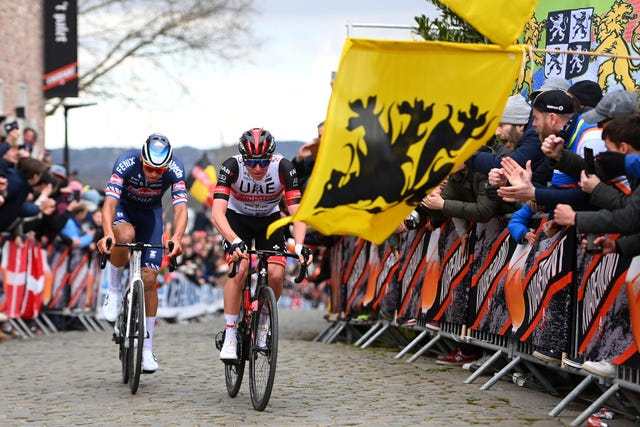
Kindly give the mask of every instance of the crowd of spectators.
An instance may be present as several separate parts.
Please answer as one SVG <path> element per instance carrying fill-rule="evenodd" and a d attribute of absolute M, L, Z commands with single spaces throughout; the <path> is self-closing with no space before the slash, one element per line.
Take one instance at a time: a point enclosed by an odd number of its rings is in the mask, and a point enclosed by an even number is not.
<path fill-rule="evenodd" d="M 498 152 L 493 141 L 489 142 L 437 188 L 425 196 L 421 204 L 399 228 L 400 233 L 407 230 L 407 224 L 437 227 L 445 216 L 451 217 L 461 238 L 465 237 L 468 221 L 485 222 L 488 217 L 513 212 L 508 228 L 517 244 L 533 244 L 536 239 L 532 222 L 534 215 L 548 215 L 543 232 L 551 237 L 563 226 L 576 226 L 586 246 L 586 237 L 594 238 L 604 253 L 617 252 L 629 257 L 640 253 L 634 235 L 639 232 L 635 200 L 638 194 L 636 156 L 640 147 L 640 114 L 638 110 L 638 93 L 615 89 L 603 95 L 597 83 L 587 80 L 573 83 L 561 78 L 550 78 L 527 99 L 518 94 L 510 97 L 495 135 L 498 142 L 503 142 L 507 152 Z M 449 355 L 438 358 L 441 364 L 463 365 L 480 358 L 482 352 L 469 348 L 457 348 Z M 616 368 L 608 360 L 588 361 L 566 361 L 598 375 L 613 376 Z M 560 363 L 566 348 L 547 348 L 534 352 L 533 356 L 550 363 Z M 591 171 L 585 158 L 591 151 L 595 156 L 595 169 Z M 618 239 L 616 233 L 632 236 Z M 426 327 L 438 328 L 437 323 Z"/>

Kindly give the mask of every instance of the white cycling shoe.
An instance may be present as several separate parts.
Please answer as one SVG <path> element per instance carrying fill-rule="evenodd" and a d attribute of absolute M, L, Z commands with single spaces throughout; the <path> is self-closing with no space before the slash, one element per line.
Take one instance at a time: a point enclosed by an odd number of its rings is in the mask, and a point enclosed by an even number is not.
<path fill-rule="evenodd" d="M 268 333 L 267 326 L 265 325 L 261 325 L 258 330 L 257 332 L 256 343 L 256 347 L 263 350 L 267 348 L 267 339 Z"/>
<path fill-rule="evenodd" d="M 108 291 L 105 295 L 102 307 L 102 313 L 105 319 L 110 322 L 114 322 L 117 318 L 119 309 L 119 301 L 120 297 L 118 294 Z"/>
<path fill-rule="evenodd" d="M 237 344 L 238 343 L 229 341 L 224 343 L 220 352 L 220 359 L 223 360 L 237 360 Z"/>
<path fill-rule="evenodd" d="M 155 372 L 159 368 L 159 364 L 157 360 L 155 355 L 153 354 L 152 350 L 147 349 L 143 349 L 142 356 L 142 369 L 143 373 L 147 373 L 150 374 Z"/>

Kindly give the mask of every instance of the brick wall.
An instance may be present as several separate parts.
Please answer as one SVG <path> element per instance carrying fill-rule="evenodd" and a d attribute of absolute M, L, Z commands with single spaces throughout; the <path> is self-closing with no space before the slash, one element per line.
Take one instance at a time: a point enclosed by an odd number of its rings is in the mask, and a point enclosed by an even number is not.
<path fill-rule="evenodd" d="M 43 145 L 44 139 L 45 100 L 42 89 L 42 76 L 44 59 L 43 48 L 43 17 L 42 7 L 44 0 L 22 0 L 11 2 L 4 2 L 0 10 L 0 79 L 2 83 L 2 88 L 0 106 L 0 114 L 9 117 L 16 117 L 15 108 L 20 106 L 19 91 L 20 84 L 25 84 L 27 89 L 27 102 L 25 106 L 25 117 L 24 126 L 30 126 L 36 129 L 40 136 L 38 143 Z"/>

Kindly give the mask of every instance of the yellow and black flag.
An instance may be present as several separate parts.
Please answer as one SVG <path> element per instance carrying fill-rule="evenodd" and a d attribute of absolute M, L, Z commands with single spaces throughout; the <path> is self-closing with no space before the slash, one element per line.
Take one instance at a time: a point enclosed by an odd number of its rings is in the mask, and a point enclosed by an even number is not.
<path fill-rule="evenodd" d="M 194 165 L 189 176 L 186 178 L 186 185 L 190 194 L 193 198 L 206 206 L 212 207 L 213 202 L 212 195 L 217 181 L 217 177 L 215 168 L 209 161 L 205 153 L 203 153 L 199 160 Z"/>
<path fill-rule="evenodd" d="M 489 139 L 495 130 L 522 64 L 523 52 L 522 47 L 510 46 L 504 49 L 494 45 L 457 44 L 441 42 L 412 42 L 359 39 L 347 39 L 330 100 L 323 138 L 312 174 L 298 210 L 294 216 L 277 221 L 269 227 L 268 233 L 292 221 L 302 221 L 325 235 L 354 235 L 381 244 L 428 192 L 435 187 Z"/>
<path fill-rule="evenodd" d="M 527 22 L 535 10 L 538 0 L 442 0 L 446 5 L 459 16 L 469 23 L 478 31 L 493 42 L 502 46 L 508 46 L 512 44 L 519 38 Z"/>

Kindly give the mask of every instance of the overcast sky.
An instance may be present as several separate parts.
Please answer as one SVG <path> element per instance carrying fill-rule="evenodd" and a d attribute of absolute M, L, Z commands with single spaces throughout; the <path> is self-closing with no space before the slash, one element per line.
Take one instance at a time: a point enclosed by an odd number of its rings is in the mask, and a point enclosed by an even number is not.
<path fill-rule="evenodd" d="M 415 26 L 414 16 L 434 13 L 428 0 L 344 0 L 303 1 L 295 0 L 256 0 L 255 4 L 260 14 L 254 18 L 254 31 L 262 45 L 250 53 L 253 62 L 221 68 L 215 72 L 179 71 L 192 96 L 177 98 L 173 95 L 163 96 L 162 88 L 158 88 L 158 99 L 167 101 L 145 111 L 123 107 L 116 101 L 100 102 L 95 106 L 70 110 L 68 117 L 70 148 L 84 148 L 95 146 L 137 146 L 152 132 L 165 133 L 176 146 L 192 145 L 201 148 L 211 148 L 234 143 L 244 130 L 255 126 L 269 129 L 277 140 L 309 140 L 314 137 L 317 123 L 324 120 L 330 95 L 330 74 L 336 69 L 347 34 L 347 25 L 351 23 L 351 36 L 405 40 L 415 38 L 409 30 L 360 28 L 354 24 L 383 24 L 403 26 Z M 65 143 L 62 114 L 47 119 L 45 144 L 49 148 L 59 148 Z"/>

